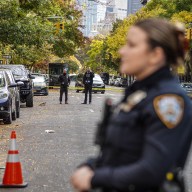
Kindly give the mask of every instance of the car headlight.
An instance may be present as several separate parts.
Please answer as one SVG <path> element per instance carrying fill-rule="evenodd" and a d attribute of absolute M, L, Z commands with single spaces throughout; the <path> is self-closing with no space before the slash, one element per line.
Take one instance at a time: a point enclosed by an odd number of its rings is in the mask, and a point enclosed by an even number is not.
<path fill-rule="evenodd" d="M 6 93 L 0 93 L 0 99 L 3 99 L 8 97 L 8 94 Z"/>

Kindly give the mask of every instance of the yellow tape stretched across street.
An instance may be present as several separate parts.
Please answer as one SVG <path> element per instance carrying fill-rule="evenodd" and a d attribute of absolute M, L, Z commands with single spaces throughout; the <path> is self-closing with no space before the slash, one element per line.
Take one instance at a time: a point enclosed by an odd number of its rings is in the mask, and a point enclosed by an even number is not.
<path fill-rule="evenodd" d="M 123 92 L 124 90 L 124 88 L 116 89 L 118 88 L 92 88 L 93 91 L 98 91 L 96 90 L 101 91 L 110 91 Z M 69 90 L 75 90 L 82 91 L 85 89 L 82 87 L 68 87 Z M 50 89 L 54 89 L 52 88 L 59 89 L 60 89 L 60 86 L 46 86 Z"/>

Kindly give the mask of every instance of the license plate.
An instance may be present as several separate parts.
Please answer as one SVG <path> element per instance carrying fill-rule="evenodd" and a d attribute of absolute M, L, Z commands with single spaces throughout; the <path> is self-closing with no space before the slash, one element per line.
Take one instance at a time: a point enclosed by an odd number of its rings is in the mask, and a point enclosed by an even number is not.
<path fill-rule="evenodd" d="M 22 91 L 21 90 L 22 94 L 28 94 L 30 92 L 26 91 Z"/>

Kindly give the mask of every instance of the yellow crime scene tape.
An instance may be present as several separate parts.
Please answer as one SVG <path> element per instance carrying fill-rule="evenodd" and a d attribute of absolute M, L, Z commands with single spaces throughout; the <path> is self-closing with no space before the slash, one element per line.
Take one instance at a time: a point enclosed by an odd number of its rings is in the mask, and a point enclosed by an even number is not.
<path fill-rule="evenodd" d="M 120 89 L 114 88 L 92 88 L 93 91 L 98 91 L 96 90 L 101 91 L 108 91 L 123 92 L 124 90 L 124 88 L 118 88 Z M 68 90 L 75 90 L 82 91 L 85 89 L 82 87 L 70 87 L 69 85 Z M 60 86 L 47 86 L 47 88 L 52 89 L 60 89 Z"/>

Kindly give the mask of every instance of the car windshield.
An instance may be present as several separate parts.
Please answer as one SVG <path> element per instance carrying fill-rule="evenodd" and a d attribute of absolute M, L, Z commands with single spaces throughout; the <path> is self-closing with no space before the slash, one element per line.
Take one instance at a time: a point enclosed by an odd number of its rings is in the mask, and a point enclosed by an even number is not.
<path fill-rule="evenodd" d="M 0 73 L 0 87 L 4 87 L 5 85 L 5 80 L 3 74 L 4 73 Z"/>
<path fill-rule="evenodd" d="M 101 77 L 97 74 L 96 73 L 93 79 L 95 81 L 102 81 Z"/>
<path fill-rule="evenodd" d="M 34 79 L 40 79 L 38 78 L 42 79 L 40 78 L 45 79 L 45 76 L 41 74 L 32 74 L 34 73 L 30 74 L 36 78 Z"/>
<path fill-rule="evenodd" d="M 46 86 L 45 78 L 42 76 L 35 76 L 35 79 L 33 79 L 34 86 Z"/>
<path fill-rule="evenodd" d="M 6 68 L 11 70 L 14 76 L 27 76 L 26 71 L 23 67 L 19 66 L 12 66 L 14 65 L 10 66 L 6 65 L 8 66 L 3 66 L 3 68 Z"/>

